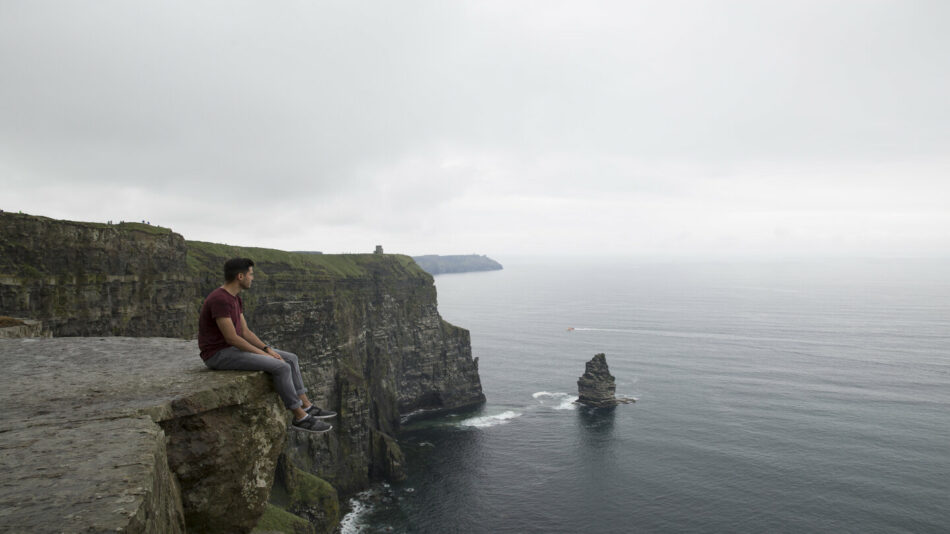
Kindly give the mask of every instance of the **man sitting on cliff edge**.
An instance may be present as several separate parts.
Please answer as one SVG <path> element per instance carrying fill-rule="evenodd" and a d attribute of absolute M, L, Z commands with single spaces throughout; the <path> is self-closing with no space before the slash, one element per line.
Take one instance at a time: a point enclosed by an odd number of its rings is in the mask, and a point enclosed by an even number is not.
<path fill-rule="evenodd" d="M 286 407 L 294 413 L 293 429 L 315 433 L 327 432 L 333 427 L 320 419 L 336 417 L 336 412 L 321 409 L 311 403 L 305 394 L 307 390 L 303 384 L 297 356 L 289 352 L 277 350 L 261 341 L 248 327 L 243 312 L 243 301 L 239 296 L 240 292 L 250 288 L 254 279 L 253 261 L 247 258 L 233 258 L 224 263 L 225 284 L 211 292 L 203 303 L 199 319 L 198 339 L 201 357 L 207 367 L 216 370 L 261 370 L 272 375 L 275 388 Z"/>

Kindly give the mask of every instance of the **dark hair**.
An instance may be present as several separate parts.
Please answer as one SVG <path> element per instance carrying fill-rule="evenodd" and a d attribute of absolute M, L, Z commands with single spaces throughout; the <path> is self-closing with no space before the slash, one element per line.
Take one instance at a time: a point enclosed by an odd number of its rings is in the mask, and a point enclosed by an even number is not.
<path fill-rule="evenodd" d="M 236 278 L 238 274 L 248 272 L 250 267 L 254 266 L 254 262 L 248 258 L 232 258 L 225 262 L 224 267 L 224 276 L 226 282 L 230 282 Z"/>

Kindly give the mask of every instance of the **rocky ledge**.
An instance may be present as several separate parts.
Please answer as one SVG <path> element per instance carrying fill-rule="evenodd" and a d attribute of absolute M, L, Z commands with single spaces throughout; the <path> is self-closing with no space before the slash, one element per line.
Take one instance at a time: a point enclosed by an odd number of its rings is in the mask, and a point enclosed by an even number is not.
<path fill-rule="evenodd" d="M 610 374 L 605 355 L 601 353 L 595 355 L 586 365 L 585 373 L 578 380 L 579 399 L 575 402 L 596 408 L 602 408 L 613 407 L 619 404 L 633 403 L 635 399 L 625 398 L 616 398 L 615 393 L 616 389 L 615 377 Z"/>
<path fill-rule="evenodd" d="M 44 337 L 51 337 L 51 333 L 45 329 L 42 322 L 33 320 L 14 318 L 4 316 L 0 316 L 0 338 L 4 339 L 15 338 Z"/>
<path fill-rule="evenodd" d="M 250 532 L 264 511 L 277 464 L 286 436 L 287 414 L 274 394 L 270 379 L 261 372 L 209 372 L 199 360 L 196 342 L 162 338 L 31 338 L 25 339 L 0 339 L 0 367 L 5 371 L 0 381 L 0 465 L 5 481 L 0 487 L 0 532 Z"/>

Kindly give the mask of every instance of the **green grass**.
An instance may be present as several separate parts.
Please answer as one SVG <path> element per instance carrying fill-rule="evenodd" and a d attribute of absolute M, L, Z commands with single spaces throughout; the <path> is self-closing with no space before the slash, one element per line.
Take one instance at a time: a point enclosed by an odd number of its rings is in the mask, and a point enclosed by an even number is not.
<path fill-rule="evenodd" d="M 66 223 L 90 228 L 109 229 L 116 229 L 124 231 L 139 231 L 151 234 L 168 234 L 173 233 L 171 229 L 164 227 L 136 222 L 123 222 L 111 224 L 99 222 L 60 220 L 42 216 L 21 213 L 5 212 L 2 215 L 41 221 L 48 221 Z"/>
<path fill-rule="evenodd" d="M 297 469 L 297 487 L 290 495 L 292 506 L 311 506 L 317 504 L 324 510 L 330 520 L 339 520 L 340 513 L 337 492 L 329 483 L 313 475 Z"/>
<path fill-rule="evenodd" d="M 283 512 L 292 514 L 291 510 L 308 510 L 312 512 L 318 509 L 323 512 L 315 517 L 322 518 L 318 531 L 331 531 L 339 524 L 341 511 L 337 492 L 330 483 L 295 466 L 289 466 L 285 478 L 279 475 L 272 487 L 269 500 L 269 505 Z M 285 515 L 271 511 L 272 518 L 290 520 Z M 263 518 L 257 529 L 265 530 Z"/>
<path fill-rule="evenodd" d="M 265 532 L 279 532 L 291 534 L 308 532 L 312 533 L 316 531 L 313 526 L 303 518 L 299 517 L 269 503 L 264 513 L 252 533 Z"/>
<path fill-rule="evenodd" d="M 409 256 L 392 254 L 316 254 L 298 253 L 266 248 L 234 246 L 225 244 L 186 240 L 187 253 L 186 258 L 188 269 L 195 276 L 212 276 L 219 279 L 223 262 L 232 257 L 248 257 L 255 261 L 257 271 L 264 278 L 271 276 L 278 278 L 299 278 L 302 272 L 314 279 L 368 278 L 381 273 L 398 272 L 417 277 L 427 276 Z M 3 217 L 18 218 L 68 224 L 82 227 L 125 232 L 135 232 L 153 235 L 164 235 L 174 233 L 168 228 L 135 222 L 108 223 L 57 220 L 42 216 L 4 212 Z M 26 278 L 39 278 L 46 275 L 42 271 L 28 266 L 15 266 L 18 276 Z M 18 246 L 11 242 L 3 245 Z"/>
<path fill-rule="evenodd" d="M 171 229 L 154 225 L 140 223 L 126 222 L 111 225 L 99 223 L 85 223 L 88 224 L 95 224 L 100 227 L 111 228 L 117 228 L 121 230 L 132 231 L 139 231 L 155 235 L 168 234 L 173 233 Z"/>
<path fill-rule="evenodd" d="M 195 270 L 211 269 L 216 273 L 227 259 L 237 257 L 246 257 L 252 259 L 256 266 L 255 271 L 260 271 L 269 276 L 281 271 L 306 271 L 323 273 L 333 277 L 366 277 L 371 275 L 371 267 L 377 267 L 389 262 L 416 275 L 423 275 L 422 271 L 409 256 L 400 255 L 350 254 L 314 254 L 298 253 L 266 248 L 233 246 L 224 244 L 196 241 L 186 241 L 188 252 L 187 260 L 190 267 Z"/>

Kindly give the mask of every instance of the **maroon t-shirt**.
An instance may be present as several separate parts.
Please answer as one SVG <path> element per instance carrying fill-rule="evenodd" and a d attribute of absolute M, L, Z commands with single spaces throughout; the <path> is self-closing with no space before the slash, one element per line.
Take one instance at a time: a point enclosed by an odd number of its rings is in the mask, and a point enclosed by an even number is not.
<path fill-rule="evenodd" d="M 206 361 L 219 351 L 230 346 L 225 339 L 216 322 L 217 317 L 231 317 L 238 337 L 243 335 L 243 327 L 240 319 L 243 312 L 243 302 L 239 296 L 232 295 L 226 290 L 220 287 L 209 294 L 202 306 L 199 319 L 198 341 L 201 358 Z"/>

